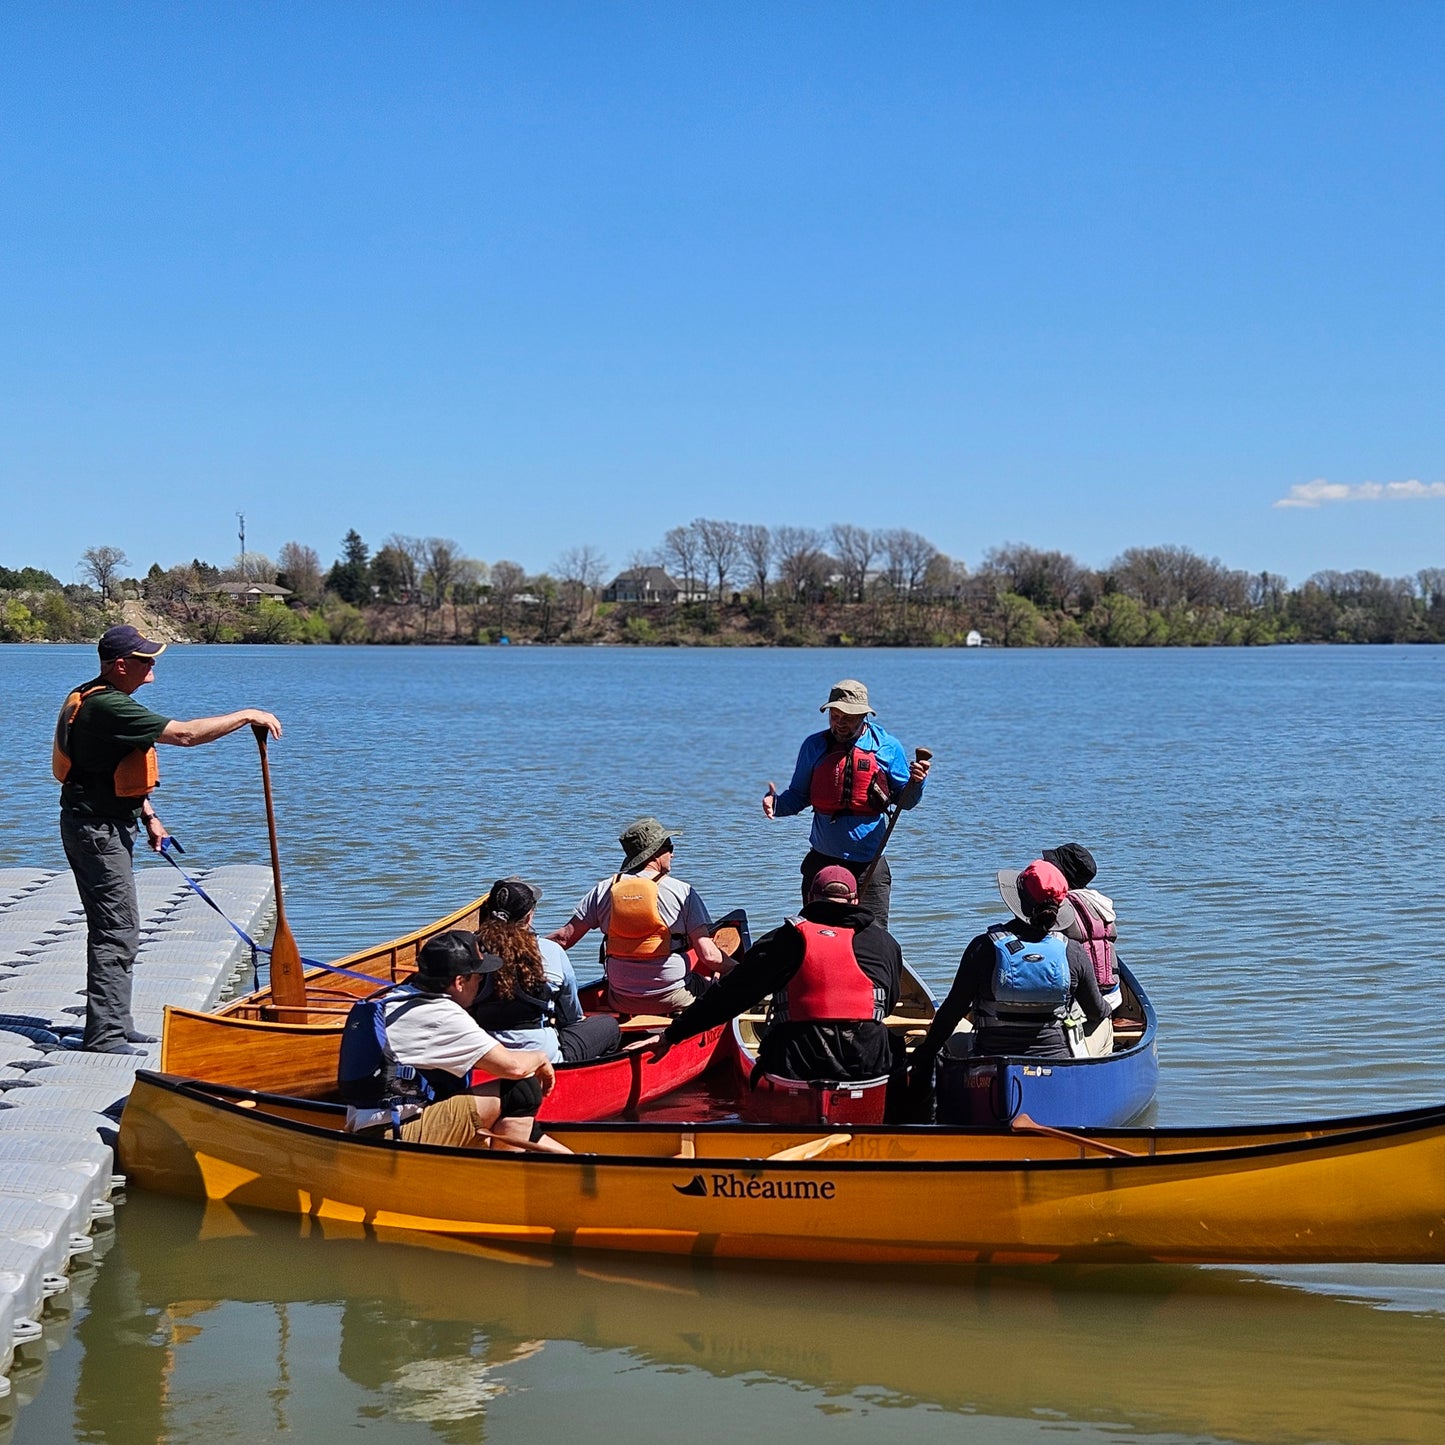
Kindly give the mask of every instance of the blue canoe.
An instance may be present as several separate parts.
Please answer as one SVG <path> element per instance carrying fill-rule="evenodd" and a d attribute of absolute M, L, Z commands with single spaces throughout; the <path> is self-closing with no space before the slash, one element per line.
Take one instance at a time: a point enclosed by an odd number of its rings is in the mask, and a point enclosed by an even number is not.
<path fill-rule="evenodd" d="M 1108 1127 L 1125 1125 L 1138 1118 L 1154 1100 L 1158 1079 L 1157 1020 L 1153 1005 L 1132 972 L 1120 962 L 1118 969 L 1124 1000 L 1114 1016 L 1114 1050 L 1108 1055 L 1070 1059 L 1042 1059 L 1016 1056 L 966 1055 L 951 1058 L 947 1049 L 939 1058 L 937 1081 L 939 1122 L 999 1125 L 1024 1115 L 1037 1123 L 1062 1127 Z"/>

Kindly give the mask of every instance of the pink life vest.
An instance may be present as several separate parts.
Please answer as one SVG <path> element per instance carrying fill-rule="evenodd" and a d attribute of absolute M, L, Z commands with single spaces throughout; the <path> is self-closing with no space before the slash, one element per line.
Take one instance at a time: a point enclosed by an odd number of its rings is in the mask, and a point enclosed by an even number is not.
<path fill-rule="evenodd" d="M 1093 910 L 1079 892 L 1071 891 L 1067 897 L 1073 907 L 1082 938 L 1075 940 L 1082 943 L 1089 954 L 1101 992 L 1110 992 L 1117 984 L 1115 944 L 1117 933 L 1114 923 L 1106 920 Z"/>

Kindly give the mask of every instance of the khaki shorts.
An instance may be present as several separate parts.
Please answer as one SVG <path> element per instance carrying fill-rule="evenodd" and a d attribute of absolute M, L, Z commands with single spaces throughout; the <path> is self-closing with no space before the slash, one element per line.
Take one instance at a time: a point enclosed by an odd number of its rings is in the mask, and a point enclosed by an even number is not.
<path fill-rule="evenodd" d="M 485 1126 L 480 1123 L 475 1096 L 463 1093 L 427 1106 L 419 1116 L 402 1124 L 401 1135 L 403 1140 L 433 1145 L 480 1148 L 488 1142 L 477 1132 Z"/>

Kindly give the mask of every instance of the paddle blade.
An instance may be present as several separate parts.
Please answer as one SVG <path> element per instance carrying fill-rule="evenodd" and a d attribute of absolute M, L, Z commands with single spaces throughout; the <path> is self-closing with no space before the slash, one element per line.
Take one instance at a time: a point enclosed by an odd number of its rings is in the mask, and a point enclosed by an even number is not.
<path fill-rule="evenodd" d="M 303 966 L 299 950 L 283 914 L 278 914 L 277 928 L 271 946 L 270 971 L 270 985 L 273 1002 L 280 1007 L 304 1008 L 306 1004 L 306 991 Z"/>

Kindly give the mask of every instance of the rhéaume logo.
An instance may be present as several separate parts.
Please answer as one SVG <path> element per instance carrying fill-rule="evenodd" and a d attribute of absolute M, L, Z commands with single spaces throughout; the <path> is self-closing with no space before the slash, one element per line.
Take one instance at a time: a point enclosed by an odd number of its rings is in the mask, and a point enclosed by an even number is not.
<path fill-rule="evenodd" d="M 744 1176 L 730 1173 L 695 1174 L 689 1184 L 672 1186 L 679 1195 L 706 1198 L 832 1201 L 836 1194 L 836 1184 L 832 1180 L 790 1179 L 775 1180 Z"/>

